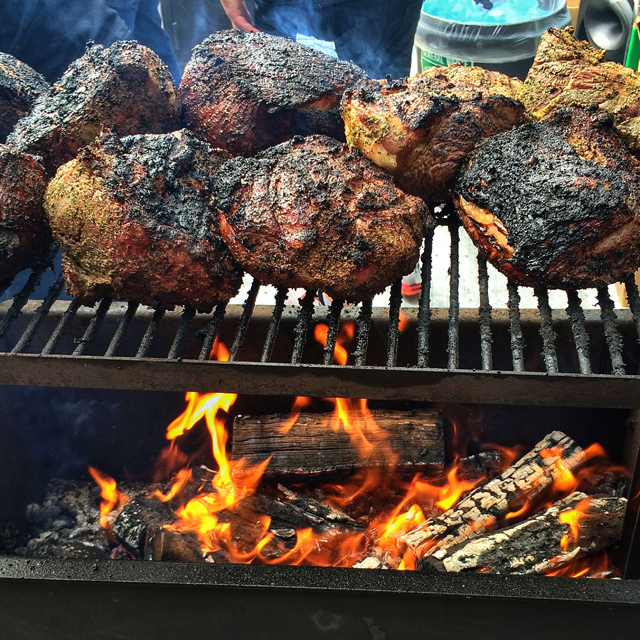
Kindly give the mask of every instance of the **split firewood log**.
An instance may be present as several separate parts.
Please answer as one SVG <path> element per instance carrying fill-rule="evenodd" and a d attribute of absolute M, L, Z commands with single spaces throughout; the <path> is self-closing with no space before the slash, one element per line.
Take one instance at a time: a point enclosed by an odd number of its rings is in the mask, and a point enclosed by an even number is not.
<path fill-rule="evenodd" d="M 574 471 L 585 462 L 584 452 L 573 440 L 561 432 L 555 431 L 548 435 L 529 452 L 499 476 L 471 492 L 466 498 L 444 513 L 428 520 L 403 536 L 402 540 L 422 558 L 435 554 L 441 550 L 479 536 L 498 528 L 506 515 L 521 508 L 527 500 L 534 502 L 550 490 L 554 482 L 569 471 Z"/>
<path fill-rule="evenodd" d="M 472 570 L 484 573 L 521 575 L 530 574 L 544 574 L 564 566 L 576 558 L 611 547 L 620 542 L 627 500 L 623 498 L 607 496 L 588 496 L 581 492 L 575 492 L 568 497 L 559 500 L 550 507 L 515 525 L 455 546 L 440 550 L 437 554 L 421 560 L 418 567 L 456 573 Z"/>

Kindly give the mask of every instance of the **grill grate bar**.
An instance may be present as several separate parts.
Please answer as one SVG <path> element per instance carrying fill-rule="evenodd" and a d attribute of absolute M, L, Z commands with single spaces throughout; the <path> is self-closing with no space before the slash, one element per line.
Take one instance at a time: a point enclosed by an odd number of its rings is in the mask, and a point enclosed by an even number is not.
<path fill-rule="evenodd" d="M 275 303 L 260 361 L 265 364 L 270 361 L 277 336 L 280 323 L 287 296 L 287 289 L 280 287 L 277 291 L 275 299 Z"/>
<path fill-rule="evenodd" d="M 340 326 L 340 318 L 344 302 L 343 300 L 333 300 L 330 307 L 327 338 L 323 353 L 323 365 L 329 365 L 333 363 L 335 347 L 339 332 Z"/>
<path fill-rule="evenodd" d="M 568 304 L 566 311 L 570 319 L 575 344 L 578 356 L 579 365 L 581 373 L 587 375 L 592 373 L 589 350 L 589 336 L 586 330 L 585 325 L 586 320 L 579 295 L 574 289 L 567 292 Z"/>
<path fill-rule="evenodd" d="M 257 296 L 261 285 L 259 281 L 254 279 L 244 304 L 241 316 L 233 343 L 230 350 L 229 361 L 236 361 L 238 357 L 246 336 L 247 329 L 254 309 Z"/>
<path fill-rule="evenodd" d="M 425 233 L 425 246 L 422 258 L 421 283 L 421 294 L 419 302 L 418 317 L 418 357 L 417 366 L 423 368 L 428 366 L 429 348 L 429 339 L 431 320 L 431 281 L 432 259 L 432 251 L 434 228 L 428 228 Z"/>
<path fill-rule="evenodd" d="M 451 236 L 450 275 L 449 319 L 448 332 L 448 344 L 447 348 L 448 358 L 448 369 L 453 370 L 459 368 L 459 256 L 459 227 L 457 221 L 451 222 L 449 227 Z"/>
<path fill-rule="evenodd" d="M 53 332 L 42 351 L 42 355 L 47 355 L 52 353 L 67 327 L 72 318 L 74 317 L 81 304 L 79 300 L 73 299 L 68 306 Z"/>
<path fill-rule="evenodd" d="M 397 355 L 399 334 L 400 309 L 402 301 L 401 280 L 398 280 L 391 286 L 389 308 L 389 321 L 387 346 L 386 367 L 395 367 L 397 363 Z"/>
<path fill-rule="evenodd" d="M 520 318 L 520 297 L 517 285 L 509 280 L 507 284 L 508 290 L 508 303 L 510 327 L 511 339 L 511 346 L 513 362 L 513 372 L 524 372 L 524 340 Z"/>
<path fill-rule="evenodd" d="M 210 358 L 212 349 L 220 327 L 226 313 L 227 303 L 224 302 L 217 305 L 213 313 L 204 330 L 204 336 L 203 343 L 198 360 L 207 360 Z"/>
<path fill-rule="evenodd" d="M 142 358 L 146 357 L 148 353 L 160 323 L 164 317 L 165 313 L 164 309 L 156 309 L 154 312 L 146 331 L 142 339 L 138 350 L 136 354 L 136 358 Z"/>
<path fill-rule="evenodd" d="M 608 287 L 598 288 L 597 296 L 601 309 L 601 316 L 604 327 L 605 336 L 611 359 L 613 373 L 616 375 L 625 375 L 625 368 L 622 356 L 622 339 L 616 325 L 616 318 L 614 310 L 614 304 L 609 295 Z"/>
<path fill-rule="evenodd" d="M 105 357 L 113 357 L 120 345 L 127 329 L 135 314 L 140 304 L 129 300 L 127 308 L 120 321 L 113 337 L 105 353 Z"/>
<path fill-rule="evenodd" d="M 540 330 L 539 330 L 543 340 L 543 347 L 542 354 L 546 369 L 548 373 L 558 373 L 558 364 L 556 347 L 555 346 L 556 334 L 553 328 L 552 312 L 549 303 L 548 290 L 544 288 L 535 288 L 534 293 L 538 300 L 538 307 L 541 319 Z"/>
<path fill-rule="evenodd" d="M 0 323 L 0 339 L 4 337 L 14 320 L 19 316 L 22 309 L 28 301 L 31 294 L 40 281 L 42 276 L 48 267 L 53 256 L 49 256 L 48 260 L 44 261 L 33 269 L 24 286 L 13 298 L 13 303 Z"/>
<path fill-rule="evenodd" d="M 47 295 L 40 306 L 36 311 L 32 319 L 18 342 L 10 353 L 19 353 L 25 350 L 29 345 L 33 337 L 41 324 L 48 314 L 52 305 L 58 298 L 64 286 L 64 279 L 63 274 L 60 274 L 55 283 L 51 286 Z"/>
<path fill-rule="evenodd" d="M 353 353 L 356 367 L 365 367 L 368 350 L 369 333 L 371 324 L 372 308 L 372 300 L 369 299 L 362 302 L 362 305 L 356 322 L 357 334 L 356 348 Z"/>
<path fill-rule="evenodd" d="M 112 302 L 111 298 L 103 298 L 100 302 L 97 309 L 92 318 L 84 334 L 78 343 L 72 355 L 82 355 L 90 343 L 105 317 L 110 307 Z"/>
<path fill-rule="evenodd" d="M 492 349 L 492 332 L 491 328 L 492 314 L 492 308 L 490 304 L 489 293 L 489 278 L 486 259 L 479 254 L 477 257 L 478 271 L 479 293 L 480 304 L 479 309 L 479 323 L 481 343 L 481 352 L 482 366 L 483 370 L 491 370 L 493 366 Z"/>
<path fill-rule="evenodd" d="M 294 329 L 294 340 L 293 351 L 291 361 L 292 364 L 298 364 L 302 361 L 304 350 L 306 345 L 309 327 L 314 314 L 314 300 L 316 292 L 312 290 L 308 290 L 300 302 L 300 309 L 298 315 L 298 321 Z"/>
<path fill-rule="evenodd" d="M 627 294 L 627 298 L 629 306 L 632 312 L 634 322 L 638 336 L 640 342 L 640 296 L 637 285 L 633 276 L 629 276 L 625 281 L 625 286 Z"/>
<path fill-rule="evenodd" d="M 183 310 L 181 319 L 173 342 L 170 348 L 167 358 L 170 360 L 179 358 L 181 347 L 190 326 L 195 316 L 195 310 L 191 307 L 184 307 Z"/>

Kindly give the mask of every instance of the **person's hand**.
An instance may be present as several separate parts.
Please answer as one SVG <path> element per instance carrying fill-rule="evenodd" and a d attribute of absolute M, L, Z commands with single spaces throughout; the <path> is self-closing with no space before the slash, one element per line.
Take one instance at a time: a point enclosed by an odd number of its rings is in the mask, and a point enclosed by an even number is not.
<path fill-rule="evenodd" d="M 227 16 L 230 20 L 233 28 L 236 28 L 252 32 L 257 32 L 258 30 L 253 23 L 253 19 L 247 8 L 244 0 L 220 0 L 223 8 Z"/>

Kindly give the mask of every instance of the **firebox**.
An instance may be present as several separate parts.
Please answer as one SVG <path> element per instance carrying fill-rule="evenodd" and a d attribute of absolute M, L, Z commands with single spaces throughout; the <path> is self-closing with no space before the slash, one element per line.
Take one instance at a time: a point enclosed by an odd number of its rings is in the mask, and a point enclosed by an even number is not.
<path fill-rule="evenodd" d="M 187 564 L 184 550 L 163 556 L 167 535 L 145 540 L 138 559 L 61 558 L 8 554 L 0 557 L 1 622 L 7 638 L 187 638 L 199 633 L 246 638 L 453 638 L 506 637 L 635 638 L 640 621 L 639 444 L 634 412 L 640 405 L 640 295 L 633 279 L 625 283 L 629 309 L 616 309 L 607 288 L 596 291 L 599 309 L 587 309 L 578 291 L 568 291 L 566 312 L 551 308 L 548 290 L 536 289 L 537 310 L 520 308 L 520 288 L 507 284 L 508 309 L 493 309 L 490 303 L 491 268 L 478 257 L 478 309 L 460 308 L 461 279 L 458 223 L 445 215 L 439 219 L 449 238 L 449 299 L 447 308 L 432 308 L 433 229 L 426 229 L 421 268 L 422 294 L 416 308 L 403 305 L 400 283 L 392 285 L 387 307 L 327 301 L 317 292 L 275 291 L 273 305 L 255 304 L 263 287 L 253 280 L 243 305 L 220 305 L 209 315 L 190 310 L 162 311 L 104 299 L 93 309 L 59 299 L 64 283 L 61 274 L 41 301 L 31 294 L 50 263 L 45 262 L 31 271 L 21 292 L 0 307 L 0 380 L 9 398 L 21 384 L 46 407 L 67 394 L 79 403 L 90 398 L 97 407 L 80 435 L 76 424 L 68 426 L 69 436 L 76 444 L 77 464 L 38 465 L 40 444 L 23 436 L 18 448 L 13 437 L 22 426 L 19 401 L 12 403 L 0 425 L 0 441 L 5 442 L 0 521 L 3 527 L 46 498 L 54 477 L 70 482 L 91 482 L 85 467 L 92 466 L 101 481 L 113 478 L 120 489 L 145 480 L 145 494 L 153 479 L 154 462 L 167 446 L 164 429 L 184 407 L 177 393 L 239 395 L 235 403 L 224 408 L 224 423 L 233 430 L 227 460 L 251 459 L 251 465 L 263 464 L 269 498 L 291 506 L 308 485 L 313 499 L 324 505 L 315 489 L 348 477 L 363 464 L 361 453 L 349 453 L 354 439 L 326 427 L 337 439 L 323 446 L 340 452 L 339 462 L 301 455 L 301 445 L 276 438 L 263 451 L 239 436 L 246 425 L 273 434 L 295 428 L 296 420 L 320 421 L 339 408 L 336 399 L 369 400 L 367 408 L 402 444 L 403 459 L 394 461 L 409 480 L 418 469 L 442 473 L 484 460 L 479 487 L 491 487 L 532 451 L 554 451 L 553 459 L 541 454 L 534 461 L 546 479 L 583 468 L 583 458 L 572 467 L 575 451 L 586 452 L 597 442 L 619 473 L 610 497 L 627 497 L 620 517 L 622 536 L 611 557 L 621 579 L 605 579 L 479 574 L 473 571 L 442 572 L 438 551 L 418 554 L 416 570 L 397 571 L 381 568 L 389 558 L 378 555 L 374 569 L 224 563 L 213 549 L 209 558 Z M 221 460 L 207 448 L 206 428 L 187 433 L 192 468 L 211 481 Z M 521 446 L 519 456 L 494 469 L 489 454 Z M 173 412 L 165 424 L 153 411 L 127 410 L 141 403 Z M 120 424 L 100 409 L 118 397 Z M 506 506 L 505 518 L 525 507 L 527 495 Z M 291 414 L 297 398 L 312 398 L 310 405 Z M 281 548 L 289 550 L 286 527 L 279 525 Z M 381 467 L 374 450 L 364 467 Z M 406 442 L 419 428 L 421 448 Z M 114 521 L 118 500 L 102 515 Z M 470 486 L 461 494 L 472 501 L 476 488 Z M 382 445 L 365 432 L 365 437 L 378 451 Z M 603 520 L 603 527 L 614 521 L 614 509 Z M 509 537 L 496 546 L 518 545 Z M 118 552 L 132 555 L 133 542 Z M 302 475 L 296 473 L 298 460 L 305 461 Z M 508 521 L 500 520 L 495 530 L 504 531 Z M 166 496 L 171 484 L 157 489 Z M 233 451 L 242 444 L 243 457 Z"/>

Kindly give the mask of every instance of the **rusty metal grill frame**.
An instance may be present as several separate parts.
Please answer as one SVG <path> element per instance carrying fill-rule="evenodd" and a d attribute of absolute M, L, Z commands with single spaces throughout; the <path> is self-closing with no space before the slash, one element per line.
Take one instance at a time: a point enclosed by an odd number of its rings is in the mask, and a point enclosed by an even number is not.
<path fill-rule="evenodd" d="M 320 313 L 315 301 L 318 291 L 307 291 L 298 305 L 290 363 L 271 362 L 288 291 L 280 287 L 277 291 L 260 357 L 250 362 L 240 360 L 261 284 L 254 279 L 239 315 L 228 363 L 207 360 L 225 319 L 229 305 L 220 303 L 207 318 L 205 327 L 198 332 L 202 345 L 197 358 L 183 359 L 183 343 L 190 334 L 196 311 L 185 306 L 173 339 L 163 359 L 148 355 L 166 312 L 154 309 L 134 358 L 117 355 L 128 328 L 141 307 L 129 301 L 106 348 L 102 355 L 86 355 L 113 303 L 108 297 L 96 305 L 84 332 L 70 352 L 59 353 L 60 341 L 81 306 L 76 300 L 70 301 L 39 353 L 28 353 L 29 347 L 65 286 L 60 274 L 38 307 L 28 317 L 28 324 L 17 338 L 9 340 L 9 331 L 22 312 L 56 252 L 32 270 L 24 286 L 0 314 L 0 384 L 168 390 L 220 391 L 259 394 L 330 395 L 386 399 L 634 408 L 640 407 L 640 377 L 627 371 L 623 356 L 623 341 L 618 325 L 621 318 L 633 324 L 640 343 L 640 294 L 632 277 L 625 283 L 630 310 L 616 311 L 606 288 L 599 289 L 600 322 L 608 352 L 610 372 L 596 374 L 592 371 L 586 313 L 576 290 L 567 292 L 567 320 L 570 324 L 578 369 L 560 371 L 556 343 L 557 335 L 546 289 L 536 288 L 544 371 L 528 371 L 525 361 L 519 286 L 508 283 L 508 317 L 512 366 L 510 371 L 494 370 L 493 338 L 495 321 L 489 298 L 489 276 L 486 260 L 478 256 L 478 288 L 480 304 L 477 311 L 481 369 L 460 369 L 460 303 L 459 222 L 450 212 L 438 221 L 447 227 L 451 236 L 446 369 L 430 366 L 430 340 L 433 323 L 431 295 L 433 228 L 426 228 L 421 268 L 423 288 L 417 311 L 417 346 L 414 365 L 398 366 L 399 321 L 402 298 L 400 281 L 393 283 L 389 300 L 385 366 L 367 365 L 373 311 L 370 300 L 357 306 L 355 345 L 349 365 L 342 367 L 331 364 L 345 305 L 338 299 Z M 319 362 L 304 363 L 311 325 L 318 319 L 329 324 L 327 343 Z M 0 294 L 12 283 L 0 284 Z"/>

